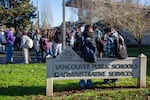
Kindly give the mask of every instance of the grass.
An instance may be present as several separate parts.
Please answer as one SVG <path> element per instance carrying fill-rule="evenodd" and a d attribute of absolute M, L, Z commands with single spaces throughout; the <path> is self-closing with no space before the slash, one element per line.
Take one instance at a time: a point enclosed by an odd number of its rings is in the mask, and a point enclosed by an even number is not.
<path fill-rule="evenodd" d="M 93 80 L 93 88 L 91 89 L 86 89 L 84 90 L 79 88 L 79 80 L 60 80 L 54 81 L 54 97 L 49 97 L 45 96 L 46 82 L 45 84 L 46 74 L 46 69 L 45 64 L 41 63 L 42 64 L 27 64 L 29 65 L 21 64 L 16 64 L 0 65 L 0 100 L 86 100 L 136 100 L 147 100 L 148 96 L 150 96 L 150 67 L 149 69 L 150 64 L 150 60 L 149 47 L 145 47 L 141 49 L 144 53 L 144 54 L 148 55 L 148 59 L 147 78 L 147 88 L 138 88 L 136 87 L 137 79 L 119 79 L 119 80 L 118 84 L 114 84 L 106 85 L 102 84 L 103 80 L 101 79 L 97 79 Z M 136 48 L 129 48 L 128 51 L 129 56 L 138 56 L 138 49 Z"/>

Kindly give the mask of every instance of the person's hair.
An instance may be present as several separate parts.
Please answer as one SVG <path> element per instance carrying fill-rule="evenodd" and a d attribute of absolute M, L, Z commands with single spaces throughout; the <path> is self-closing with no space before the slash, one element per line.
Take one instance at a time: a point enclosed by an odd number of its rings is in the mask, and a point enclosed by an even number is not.
<path fill-rule="evenodd" d="M 93 27 L 94 30 L 98 28 L 97 24 L 96 26 L 95 24 Z"/>
<path fill-rule="evenodd" d="M 41 32 L 42 37 L 46 38 L 47 36 L 46 30 L 44 28 Z"/>
<path fill-rule="evenodd" d="M 57 32 L 61 32 L 61 28 L 59 27 L 57 27 L 56 30 Z"/>
<path fill-rule="evenodd" d="M 2 28 L 0 28 L 1 33 L 3 31 L 5 30 Z"/>
<path fill-rule="evenodd" d="M 27 35 L 28 31 L 29 30 L 25 29 L 22 31 L 22 35 Z"/>
<path fill-rule="evenodd" d="M 9 30 L 13 32 L 16 30 L 12 27 L 10 27 Z"/>
<path fill-rule="evenodd" d="M 38 29 L 36 29 L 36 34 L 40 34 L 40 30 Z"/>
<path fill-rule="evenodd" d="M 90 25 L 86 25 L 84 29 L 85 32 L 89 30 L 90 27 L 93 27 Z"/>
<path fill-rule="evenodd" d="M 104 30 L 105 33 L 111 32 L 111 27 L 106 27 Z"/>

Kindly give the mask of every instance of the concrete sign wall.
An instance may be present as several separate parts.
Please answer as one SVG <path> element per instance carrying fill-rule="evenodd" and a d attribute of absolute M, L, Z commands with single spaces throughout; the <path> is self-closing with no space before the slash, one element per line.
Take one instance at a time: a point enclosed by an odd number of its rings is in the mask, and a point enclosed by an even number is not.
<path fill-rule="evenodd" d="M 86 62 L 81 58 L 69 47 L 67 47 L 67 48 L 63 50 L 63 52 L 54 59 L 50 58 L 47 58 L 46 63 L 46 88 L 46 94 L 49 95 L 53 95 L 53 80 L 73 79 L 89 79 L 100 78 L 102 79 L 107 78 L 111 79 L 112 78 L 138 78 L 138 86 L 141 87 L 146 87 L 146 60 L 147 62 L 146 56 L 142 55 L 138 57 L 129 57 L 126 59 L 107 58 L 102 58 L 98 59 L 96 63 L 90 63 Z M 142 77 L 142 80 L 140 80 L 140 77 Z M 141 68 L 142 65 L 142 70 Z M 143 83 L 145 84 L 142 84 Z"/>

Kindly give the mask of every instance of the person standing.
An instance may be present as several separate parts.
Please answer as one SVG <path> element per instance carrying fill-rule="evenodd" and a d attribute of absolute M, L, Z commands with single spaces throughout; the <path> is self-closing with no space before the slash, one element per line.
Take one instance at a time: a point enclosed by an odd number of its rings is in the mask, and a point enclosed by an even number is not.
<path fill-rule="evenodd" d="M 98 27 L 99 26 L 93 26 L 94 31 L 96 34 L 96 41 L 97 53 L 98 57 L 102 58 L 102 55 L 104 46 L 102 42 L 102 37 L 103 33 L 102 32 Z"/>
<path fill-rule="evenodd" d="M 63 34 L 60 28 L 58 27 L 57 26 L 56 31 L 54 35 L 54 58 L 59 54 L 62 52 L 62 48 L 63 38 Z"/>
<path fill-rule="evenodd" d="M 72 42 L 73 38 L 73 34 L 72 34 L 70 29 L 68 27 L 66 30 L 66 43 L 67 45 L 72 47 L 73 45 L 73 40 Z"/>
<path fill-rule="evenodd" d="M 29 48 L 32 48 L 33 44 L 32 39 L 27 35 L 28 31 L 26 30 L 23 31 L 23 32 L 21 44 L 22 49 L 24 58 L 24 63 L 27 64 L 30 62 L 31 62 L 31 60 L 29 52 Z M 31 42 L 32 42 L 32 43 L 31 44 Z M 31 45 L 31 46 L 30 47 L 30 45 Z"/>
<path fill-rule="evenodd" d="M 33 36 L 33 47 L 35 51 L 35 57 L 37 62 L 39 62 L 41 60 L 40 57 L 40 43 L 39 43 L 41 36 L 39 28 L 38 30 L 37 28 Z"/>
<path fill-rule="evenodd" d="M 81 44 L 81 40 L 80 42 L 81 38 L 80 40 L 81 36 L 81 31 L 80 33 L 79 28 L 74 28 L 75 33 L 74 40 L 75 38 L 74 45 L 74 50 L 78 53 L 81 49 L 80 50 L 81 46 L 80 48 Z"/>
<path fill-rule="evenodd" d="M 18 51 L 21 50 L 21 42 L 22 32 L 18 29 L 15 34 L 16 39 L 15 37 L 15 43 L 14 43 L 17 48 Z"/>
<path fill-rule="evenodd" d="M 50 44 L 47 34 L 44 29 L 42 32 L 42 35 L 39 42 L 40 44 L 41 53 L 42 57 L 42 62 L 45 62 L 47 55 L 49 54 Z"/>
<path fill-rule="evenodd" d="M 48 37 L 50 44 L 49 54 L 46 56 L 49 57 L 53 56 L 53 40 L 54 34 L 53 29 L 48 29 L 48 33 L 47 31 Z"/>
<path fill-rule="evenodd" d="M 104 30 L 106 38 L 106 43 L 104 49 L 105 47 L 104 51 L 105 49 L 105 56 L 111 58 L 112 58 L 116 57 L 115 52 L 116 52 L 115 49 L 115 41 L 114 43 L 115 38 L 113 32 L 112 33 L 112 28 L 110 27 L 106 27 Z M 116 79 L 104 79 L 104 84 L 110 84 L 112 82 L 113 83 L 117 83 L 118 80 Z"/>
<path fill-rule="evenodd" d="M 85 41 L 86 40 L 89 45 L 93 45 L 96 49 L 96 44 L 95 40 L 96 38 L 94 30 L 93 32 L 93 27 L 90 25 L 86 25 L 83 33 L 82 34 L 83 41 Z M 80 87 L 83 88 L 88 87 L 86 88 L 91 88 L 92 86 L 92 81 L 93 80 L 89 79 L 85 82 L 85 80 L 81 79 L 79 83 Z M 82 52 L 84 52 L 83 49 Z M 83 56 L 85 55 L 80 55 Z"/>
<path fill-rule="evenodd" d="M 6 45 L 5 33 L 3 29 L 1 27 L 0 32 L 0 39 L 1 51 L 0 53 L 4 54 L 5 52 L 5 43 Z"/>
<path fill-rule="evenodd" d="M 15 39 L 14 34 L 15 30 L 12 26 L 11 28 L 8 28 L 10 29 L 5 31 L 6 43 L 6 63 L 8 64 L 9 63 L 13 63 L 13 57 L 12 59 L 13 53 L 13 48 Z"/>

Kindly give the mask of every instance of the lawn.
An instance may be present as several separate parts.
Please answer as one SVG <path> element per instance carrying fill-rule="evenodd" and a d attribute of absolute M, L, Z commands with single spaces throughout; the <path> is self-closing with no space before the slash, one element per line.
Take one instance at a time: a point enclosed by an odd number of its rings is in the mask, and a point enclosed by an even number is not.
<path fill-rule="evenodd" d="M 93 85 L 92 89 L 80 89 L 79 86 L 79 80 L 61 80 L 54 81 L 54 95 L 53 97 L 49 97 L 45 96 L 46 92 L 45 93 L 46 87 L 45 83 L 46 77 L 46 65 L 43 63 L 37 64 L 39 63 L 26 65 L 24 64 L 16 64 L 0 65 L 0 100 L 143 100 L 147 100 L 150 95 L 150 67 L 149 69 L 150 63 L 150 59 L 149 61 L 150 56 L 149 51 L 150 51 L 150 47 L 143 47 L 142 52 L 148 56 L 147 78 L 147 88 L 138 88 L 136 87 L 137 81 L 137 79 L 119 79 L 119 80 L 118 84 L 114 84 L 106 85 L 102 84 L 103 80 L 99 79 L 97 79 L 93 80 Z M 129 48 L 128 51 L 129 56 L 138 56 L 137 49 L 138 48 Z"/>

